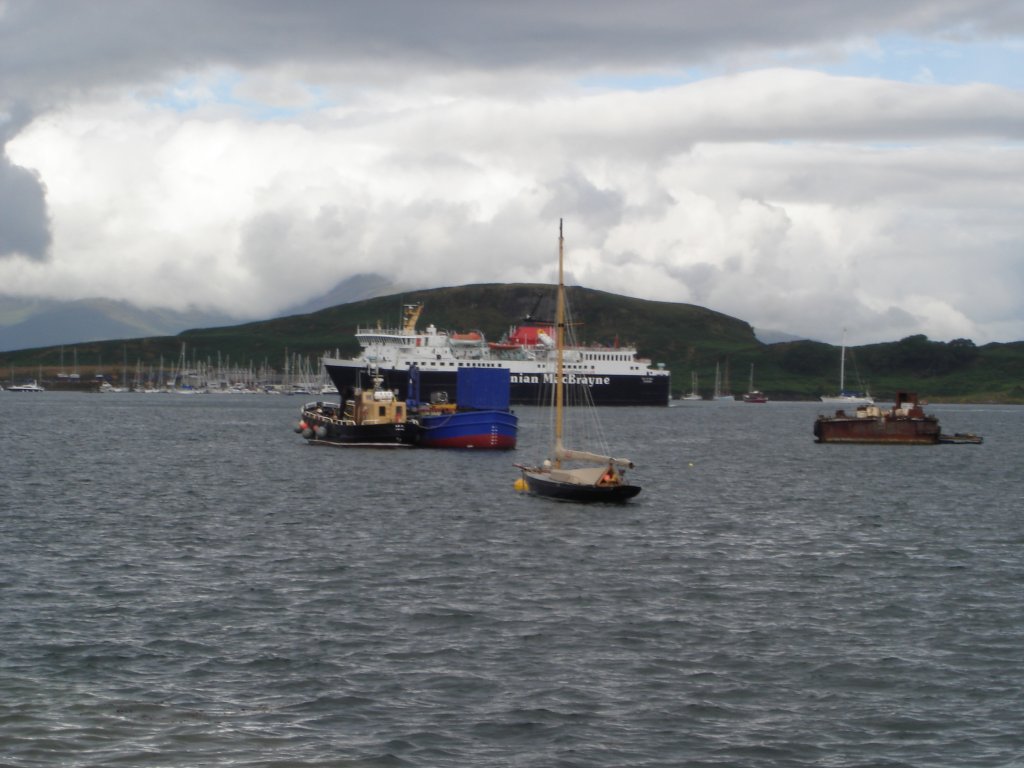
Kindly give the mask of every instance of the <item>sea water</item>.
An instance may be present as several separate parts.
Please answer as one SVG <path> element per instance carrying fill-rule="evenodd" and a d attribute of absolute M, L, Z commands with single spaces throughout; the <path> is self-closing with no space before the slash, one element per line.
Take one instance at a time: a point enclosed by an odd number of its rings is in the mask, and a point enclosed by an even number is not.
<path fill-rule="evenodd" d="M 928 446 L 817 445 L 810 430 L 821 407 L 811 403 L 606 409 L 600 415 L 618 454 L 634 459 L 642 494 L 626 506 L 579 507 L 515 494 L 513 462 L 542 459 L 546 439 L 531 408 L 522 408 L 519 450 L 509 453 L 313 448 L 293 432 L 302 402 L 292 396 L 0 394 L 0 766 L 1009 766 L 1024 762 L 1024 518 L 1021 513 L 1024 409 L 1006 406 L 930 406 L 946 430 L 983 432 L 985 444 Z"/>

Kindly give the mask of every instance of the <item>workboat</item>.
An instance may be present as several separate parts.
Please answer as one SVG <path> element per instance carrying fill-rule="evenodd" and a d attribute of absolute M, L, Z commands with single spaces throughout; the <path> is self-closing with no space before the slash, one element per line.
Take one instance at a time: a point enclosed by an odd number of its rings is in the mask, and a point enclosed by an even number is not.
<path fill-rule="evenodd" d="M 302 409 L 301 419 L 296 429 L 311 445 L 379 447 L 400 447 L 413 445 L 416 433 L 407 422 L 408 415 L 406 405 L 397 395 L 395 391 L 384 388 L 382 375 L 371 369 L 368 374 L 371 381 L 370 387 L 350 386 L 345 389 L 339 404 L 321 401 L 306 403 Z"/>
<path fill-rule="evenodd" d="M 937 417 L 925 414 L 918 400 L 917 394 L 912 392 L 898 392 L 892 409 L 883 409 L 875 404 L 858 406 L 852 414 L 842 409 L 836 411 L 834 416 L 819 415 L 814 424 L 813 432 L 818 443 L 921 444 L 936 444 L 940 442 L 940 427 Z"/>
<path fill-rule="evenodd" d="M 564 279 L 564 238 L 560 221 L 559 234 L 559 255 L 555 334 L 555 372 L 553 384 L 553 441 L 549 455 L 541 464 L 534 466 L 515 464 L 522 474 L 516 482 L 516 490 L 561 501 L 622 503 L 637 495 L 641 488 L 626 481 L 624 473 L 635 466 L 631 460 L 612 456 L 600 435 L 591 436 L 598 443 L 584 449 L 566 448 L 564 444 L 567 394 L 570 390 L 581 397 L 580 406 L 586 407 L 590 387 L 582 387 L 567 375 L 564 359 L 565 339 L 572 325 L 567 319 Z M 583 416 L 578 407 L 574 416 Z M 601 452 L 593 451 L 589 448 L 601 448 Z M 596 421 L 596 414 L 592 414 L 591 422 Z"/>
<path fill-rule="evenodd" d="M 504 369 L 509 372 L 511 404 L 538 405 L 544 388 L 552 383 L 555 374 L 554 323 L 528 317 L 517 325 L 513 325 L 500 341 L 488 342 L 482 332 L 448 333 L 431 324 L 421 331 L 417 326 L 424 308 L 422 304 L 404 305 L 401 327 L 395 328 L 357 328 L 356 336 L 362 350 L 356 357 L 348 359 L 326 357 L 323 361 L 326 371 L 339 390 L 351 385 L 361 371 L 372 365 L 380 371 L 388 387 L 397 388 L 401 399 L 408 396 L 408 374 L 413 365 L 419 369 L 421 391 L 427 401 L 432 392 L 444 392 L 454 400 L 458 400 L 457 372 L 464 368 Z M 638 356 L 636 347 L 615 344 L 608 346 L 570 345 L 563 352 L 564 371 L 568 382 L 586 385 L 591 391 L 596 405 L 642 406 L 667 406 L 670 399 L 671 372 Z"/>
<path fill-rule="evenodd" d="M 515 449 L 517 440 L 518 418 L 509 408 L 510 385 L 508 370 L 501 368 L 459 368 L 457 375 L 458 402 L 450 402 L 446 392 L 433 391 L 427 402 L 420 402 L 419 368 L 415 365 L 410 371 L 409 393 L 407 404 L 411 420 L 415 426 L 415 442 L 419 447 L 503 450 Z"/>

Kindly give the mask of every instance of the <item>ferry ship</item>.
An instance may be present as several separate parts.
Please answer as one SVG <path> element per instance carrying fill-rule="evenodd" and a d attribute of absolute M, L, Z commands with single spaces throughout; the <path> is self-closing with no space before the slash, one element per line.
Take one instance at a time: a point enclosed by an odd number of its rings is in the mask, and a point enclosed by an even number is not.
<path fill-rule="evenodd" d="M 501 368 L 509 370 L 512 404 L 537 405 L 554 380 L 556 367 L 554 323 L 528 319 L 512 327 L 500 342 L 487 342 L 482 332 L 450 333 L 429 325 L 422 332 L 416 327 L 424 305 L 411 303 L 403 308 L 402 326 L 398 328 L 357 328 L 356 337 L 362 349 L 358 356 L 348 359 L 325 357 L 323 363 L 328 375 L 340 391 L 357 381 L 360 372 L 371 366 L 380 371 L 388 388 L 397 390 L 400 398 L 407 398 L 409 371 L 414 366 L 418 367 L 422 399 L 429 400 L 434 393 L 442 393 L 452 401 L 458 401 L 457 374 L 459 368 Z M 671 373 L 661 365 L 638 357 L 634 346 L 572 346 L 564 349 L 564 370 L 567 383 L 582 383 L 588 386 L 595 405 L 640 406 L 667 406 L 670 399 Z"/>

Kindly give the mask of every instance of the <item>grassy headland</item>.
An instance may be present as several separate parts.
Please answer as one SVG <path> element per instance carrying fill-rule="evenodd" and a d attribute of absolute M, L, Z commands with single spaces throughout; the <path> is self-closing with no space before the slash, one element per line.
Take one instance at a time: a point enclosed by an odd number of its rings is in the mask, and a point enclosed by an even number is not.
<path fill-rule="evenodd" d="M 349 356 L 359 351 L 353 334 L 358 326 L 398 327 L 404 303 L 424 303 L 419 328 L 432 324 L 450 331 L 483 330 L 488 340 L 497 340 L 515 323 L 529 314 L 544 320 L 552 317 L 552 286 L 532 284 L 485 284 L 415 291 L 336 306 L 313 313 L 225 327 L 189 330 L 173 336 L 81 343 L 0 353 L 0 376 L 4 381 L 40 377 L 45 381 L 70 368 L 73 353 L 83 378 L 100 372 L 115 383 L 139 369 L 177 361 L 184 343 L 188 360 L 242 367 L 283 369 L 287 358 L 303 356 L 314 362 L 326 352 Z M 751 364 L 754 368 L 754 385 L 775 400 L 811 400 L 838 389 L 840 348 L 809 340 L 765 345 L 756 339 L 752 327 L 745 321 L 693 305 L 642 300 L 574 286 L 569 291 L 579 338 L 586 344 L 635 344 L 641 355 L 672 370 L 675 395 L 689 390 L 692 371 L 698 375 L 702 394 L 710 394 L 716 365 L 729 372 L 732 393 L 746 392 Z M 936 342 L 919 335 L 892 342 L 848 348 L 847 387 L 867 386 L 878 399 L 888 399 L 898 390 L 912 390 L 931 401 L 1024 403 L 1024 342 L 977 346 L 969 340 Z"/>

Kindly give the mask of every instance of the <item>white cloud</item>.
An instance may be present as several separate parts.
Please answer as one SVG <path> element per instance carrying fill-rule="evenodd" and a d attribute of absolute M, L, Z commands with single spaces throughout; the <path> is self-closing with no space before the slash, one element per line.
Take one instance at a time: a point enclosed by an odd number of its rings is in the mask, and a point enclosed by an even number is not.
<path fill-rule="evenodd" d="M 587 286 L 653 299 L 699 303 L 766 327 L 836 341 L 844 325 L 853 344 L 924 332 L 935 339 L 966 335 L 980 342 L 1024 338 L 1021 275 L 1024 93 L 990 84 L 947 85 L 930 76 L 926 84 L 810 71 L 812 51 L 870 47 L 872 20 L 883 30 L 895 23 L 882 3 L 834 20 L 848 37 L 826 37 L 820 29 L 776 30 L 778 38 L 736 41 L 715 26 L 716 11 L 701 7 L 693 24 L 745 62 L 795 51 L 806 68 L 760 68 L 637 91 L 585 78 L 596 60 L 585 52 L 606 34 L 599 12 L 564 59 L 546 44 L 533 62 L 527 38 L 490 34 L 491 48 L 455 29 L 450 57 L 413 34 L 407 51 L 394 40 L 352 39 L 348 55 L 313 32 L 306 48 L 256 45 L 264 32 L 208 43 L 184 42 L 169 63 L 138 49 L 138 76 L 96 57 L 93 87 L 76 92 L 55 85 L 37 105 L 35 121 L 13 132 L 5 150 L 13 166 L 33 170 L 45 188 L 52 242 L 49 259 L 0 258 L 0 282 L 6 292 L 73 298 L 92 294 L 181 308 L 192 303 L 257 318 L 316 295 L 351 274 L 374 271 L 425 286 L 551 280 L 557 219 L 564 216 L 573 275 Z M 660 40 L 646 63 L 612 50 L 600 68 L 608 73 L 669 72 L 673 47 Z M 919 6 L 914 22 L 926 27 L 969 18 L 969 8 Z M 655 18 L 636 34 L 658 40 L 659 22 Z M 375 56 L 375 44 L 392 52 L 391 59 Z"/>

